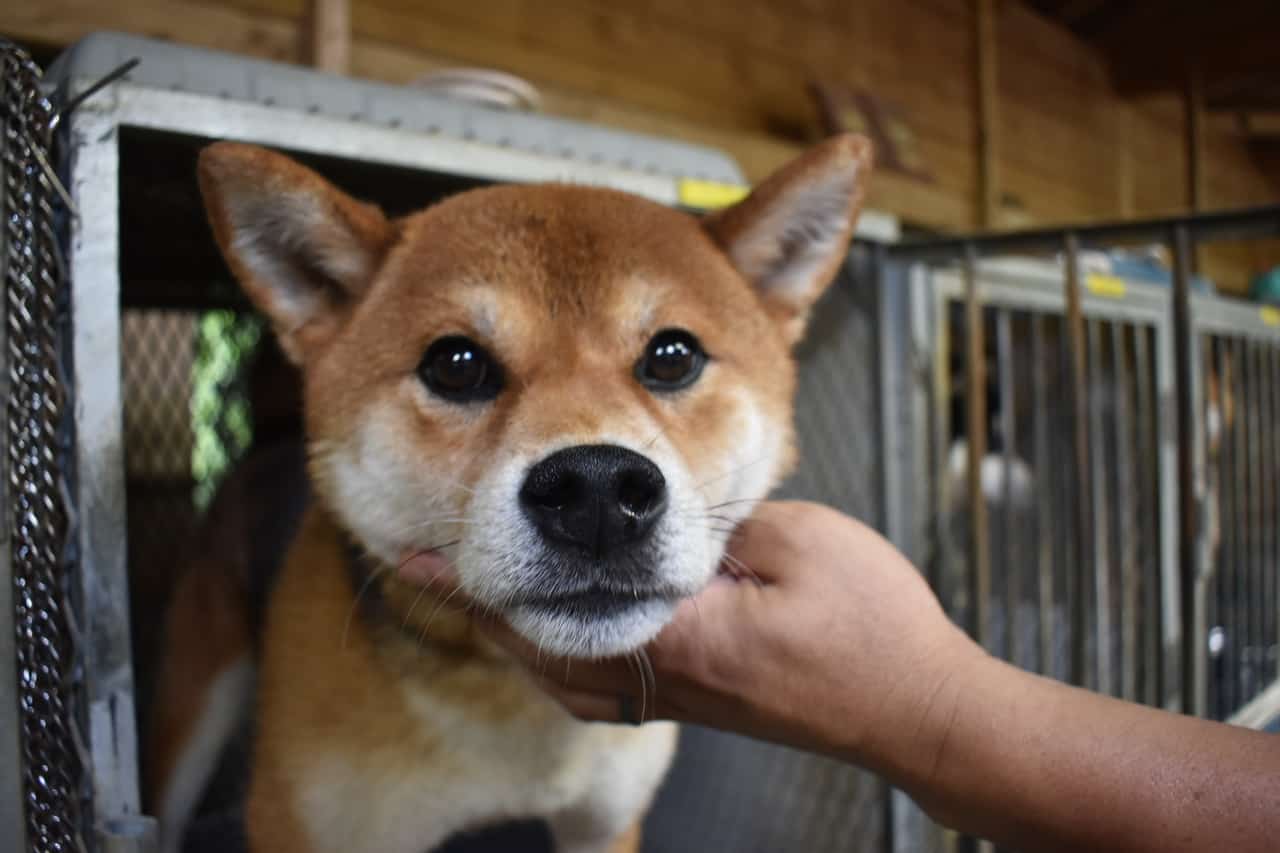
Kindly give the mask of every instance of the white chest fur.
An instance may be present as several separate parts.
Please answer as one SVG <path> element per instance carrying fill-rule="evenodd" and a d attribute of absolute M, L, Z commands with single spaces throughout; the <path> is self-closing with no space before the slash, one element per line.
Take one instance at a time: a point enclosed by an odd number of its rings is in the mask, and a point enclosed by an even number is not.
<path fill-rule="evenodd" d="M 639 728 L 583 723 L 572 718 L 540 694 L 533 696 L 526 710 L 501 722 L 475 720 L 464 707 L 441 699 L 421 685 L 405 684 L 403 696 L 414 717 L 422 723 L 421 738 L 413 736 L 377 754 L 353 754 L 337 745 L 331 750 L 308 756 L 298 804 L 317 851 L 384 853 L 424 853 L 455 832 L 506 818 L 546 817 L 561 851 L 572 853 L 602 850 L 643 815 L 670 763 L 678 734 L 674 723 L 651 723 Z"/>

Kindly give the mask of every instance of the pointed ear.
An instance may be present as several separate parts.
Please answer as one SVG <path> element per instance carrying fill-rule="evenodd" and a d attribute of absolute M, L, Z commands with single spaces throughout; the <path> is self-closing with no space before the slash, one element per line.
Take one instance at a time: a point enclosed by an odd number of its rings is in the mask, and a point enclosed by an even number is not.
<path fill-rule="evenodd" d="M 198 178 L 209 219 L 221 252 L 253 303 L 270 319 L 284 352 L 296 363 L 302 364 L 338 330 L 350 309 L 364 293 L 395 238 L 395 228 L 377 208 L 348 197 L 311 170 L 282 155 L 251 145 L 223 142 L 206 147 L 199 155 Z"/>
<path fill-rule="evenodd" d="M 866 182 L 872 166 L 872 146 L 867 138 L 847 133 L 824 142 L 797 158 L 761 183 L 744 200 L 707 218 L 705 226 L 741 274 L 756 287 L 765 303 L 780 324 L 787 339 L 793 343 L 801 337 L 809 309 L 830 282 L 845 257 L 865 192 Z"/>

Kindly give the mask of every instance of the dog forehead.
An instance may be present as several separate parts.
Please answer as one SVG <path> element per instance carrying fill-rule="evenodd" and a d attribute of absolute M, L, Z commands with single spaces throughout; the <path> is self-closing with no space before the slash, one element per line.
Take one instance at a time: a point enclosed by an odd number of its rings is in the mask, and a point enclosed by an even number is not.
<path fill-rule="evenodd" d="M 463 193 L 408 219 L 402 232 L 405 265 L 444 281 L 481 281 L 494 288 L 519 290 L 523 295 L 555 302 L 571 297 L 570 302 L 583 307 L 598 298 L 611 299 L 619 287 L 626 288 L 640 282 L 676 284 L 698 281 L 711 286 L 709 268 L 718 264 L 721 275 L 729 268 L 723 256 L 694 217 L 645 199 L 609 189 L 549 184 L 499 186 Z"/>

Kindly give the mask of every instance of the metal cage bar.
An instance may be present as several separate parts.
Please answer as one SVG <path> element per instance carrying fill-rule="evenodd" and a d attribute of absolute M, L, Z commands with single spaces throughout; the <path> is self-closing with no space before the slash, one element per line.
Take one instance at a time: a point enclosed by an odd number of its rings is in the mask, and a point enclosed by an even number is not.
<path fill-rule="evenodd" d="M 1128 354 L 1128 341 L 1130 329 L 1126 324 L 1112 323 L 1110 327 L 1111 363 L 1114 397 L 1112 404 L 1114 408 L 1115 485 L 1116 522 L 1114 526 L 1120 621 L 1118 628 L 1121 637 L 1119 695 L 1128 700 L 1136 700 L 1138 693 L 1138 582 L 1133 537 L 1135 521 L 1132 468 L 1134 443 L 1131 428 L 1129 406 L 1131 393 Z"/>
<path fill-rule="evenodd" d="M 1075 480 L 1074 505 L 1071 510 L 1077 549 L 1074 554 L 1077 565 L 1069 567 L 1072 628 L 1071 682 L 1081 686 L 1089 684 L 1087 668 L 1087 626 L 1088 579 L 1089 565 L 1083 556 L 1094 535 L 1093 520 L 1090 515 L 1091 456 L 1088 438 L 1089 410 L 1085 321 L 1082 308 L 1082 285 L 1079 267 L 1080 242 L 1076 233 L 1068 232 L 1062 237 L 1068 351 L 1070 368 L 1071 430 Z"/>
<path fill-rule="evenodd" d="M 1276 627 L 1280 614 L 1275 605 L 1277 583 L 1280 579 L 1280 565 L 1274 559 L 1276 537 L 1280 534 L 1273 522 L 1277 490 L 1275 463 L 1275 422 L 1273 418 L 1274 379 L 1269 370 L 1271 353 L 1275 344 L 1259 345 L 1258 354 L 1260 437 L 1260 460 L 1257 470 L 1261 488 L 1258 522 L 1262 535 L 1259 542 L 1259 561 L 1264 570 L 1264 580 L 1259 601 L 1265 618 L 1261 627 L 1261 640 L 1265 650 L 1263 677 L 1266 684 L 1277 680 L 1277 658 L 1280 654 L 1280 643 L 1276 642 Z"/>
<path fill-rule="evenodd" d="M 1137 379 L 1136 422 L 1138 468 L 1137 503 L 1138 523 L 1142 530 L 1141 542 L 1145 543 L 1137 562 L 1143 618 L 1141 625 L 1142 667 L 1141 701 L 1150 705 L 1159 705 L 1162 700 L 1159 675 L 1161 659 L 1161 607 L 1157 517 L 1160 492 L 1157 473 L 1154 426 L 1157 416 L 1154 406 L 1154 372 L 1151 366 L 1149 346 L 1150 331 L 1143 327 L 1134 327 L 1134 368 Z"/>
<path fill-rule="evenodd" d="M 1039 672 L 1048 675 L 1054 674 L 1053 642 L 1056 636 L 1053 621 L 1054 591 L 1054 547 L 1053 490 L 1049 488 L 1036 489 L 1036 553 Z M 1047 402 L 1048 374 L 1046 362 L 1045 330 L 1046 320 L 1041 313 L 1032 314 L 1030 336 L 1032 380 L 1033 456 L 1037 471 L 1051 472 Z"/>
<path fill-rule="evenodd" d="M 1256 362 L 1259 345 L 1254 339 L 1242 342 L 1242 367 L 1240 377 L 1245 414 L 1244 425 L 1247 468 L 1244 486 L 1247 490 L 1245 501 L 1246 511 L 1240 521 L 1246 532 L 1245 557 L 1247 561 L 1246 582 L 1249 588 L 1246 628 L 1245 666 L 1243 691 L 1246 701 L 1253 699 L 1261 689 L 1262 669 L 1265 659 L 1263 640 L 1265 574 L 1260 546 L 1262 531 L 1260 523 L 1261 493 L 1260 471 L 1261 459 L 1260 434 L 1260 389 Z"/>
<path fill-rule="evenodd" d="M 1100 692 L 1113 693 L 1111 644 L 1112 632 L 1111 556 L 1109 552 L 1110 527 L 1112 523 L 1106 479 L 1107 467 L 1115 461 L 1108 458 L 1104 423 L 1102 391 L 1104 378 L 1100 319 L 1086 320 L 1088 404 L 1089 484 L 1089 511 L 1092 516 L 1090 542 L 1092 549 L 1089 575 L 1086 581 L 1085 611 L 1092 615 L 1091 637 L 1094 645 L 1088 685 Z"/>
<path fill-rule="evenodd" d="M 1200 513 L 1198 503 L 1203 492 L 1202 433 L 1199 420 L 1195 415 L 1196 385 L 1199 374 L 1195 368 L 1198 361 L 1193 348 L 1197 338 L 1192 334 L 1190 282 L 1192 267 L 1192 242 L 1187 223 L 1179 222 L 1171 226 L 1168 239 L 1173 248 L 1173 311 L 1174 335 L 1182 345 L 1175 349 L 1177 434 L 1184 451 L 1178 455 L 1178 474 L 1179 518 L 1180 608 L 1182 627 L 1182 710 L 1200 716 L 1205 715 L 1206 671 L 1204 655 L 1200 653 L 1199 638 L 1206 636 L 1204 584 L 1205 577 L 1199 549 Z"/>
<path fill-rule="evenodd" d="M 1016 390 L 1014 378 L 1012 317 L 1010 309 L 995 310 L 997 364 L 996 369 L 1001 402 L 1000 415 L 1000 427 L 1003 446 L 1001 452 L 1006 474 L 1001 484 L 1005 509 L 1000 515 L 1002 553 L 1000 563 L 1003 601 L 1003 654 L 1008 661 L 1018 662 L 1022 660 L 1019 618 L 1021 595 L 1021 573 L 1017 570 L 1019 527 L 1009 509 L 1013 504 L 1014 478 L 1008 474 L 1013 469 L 1016 440 Z"/>
<path fill-rule="evenodd" d="M 970 586 L 969 595 L 970 631 L 980 644 L 990 649 L 990 612 L 991 570 L 988 515 L 982 485 L 982 460 L 986 454 L 986 401 L 985 328 L 982 305 L 978 292 L 978 254 L 971 244 L 965 250 L 963 264 L 965 286 L 966 408 L 968 455 L 967 507 L 970 515 L 970 527 L 968 571 Z"/>
<path fill-rule="evenodd" d="M 1270 533 L 1265 556 L 1271 567 L 1269 588 L 1264 597 L 1272 615 L 1267 638 L 1275 652 L 1270 659 L 1269 679 L 1273 682 L 1280 680 L 1280 386 L 1280 342 L 1271 342 L 1264 351 L 1264 376 L 1266 424 L 1267 452 L 1263 470 L 1264 482 L 1268 484 L 1268 503 L 1264 510 L 1263 521 Z"/>

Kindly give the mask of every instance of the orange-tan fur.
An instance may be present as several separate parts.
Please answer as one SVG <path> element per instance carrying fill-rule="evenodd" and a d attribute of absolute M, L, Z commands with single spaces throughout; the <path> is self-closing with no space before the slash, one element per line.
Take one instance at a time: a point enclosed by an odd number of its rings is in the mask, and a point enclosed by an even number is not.
<path fill-rule="evenodd" d="M 611 443 L 650 455 L 663 471 L 672 495 L 670 563 L 657 567 L 682 595 L 691 594 L 714 573 L 724 542 L 711 527 L 710 506 L 732 524 L 775 484 L 794 462 L 791 412 L 796 370 L 790 353 L 811 307 L 841 262 L 862 198 L 871 153 L 864 139 L 841 136 L 791 164 L 741 203 L 704 221 L 616 191 L 568 186 L 507 186 L 471 191 L 393 223 L 281 155 L 248 146 L 220 143 L 201 154 L 200 180 L 216 238 L 247 293 L 272 322 L 282 347 L 303 373 L 310 476 L 316 495 L 271 596 L 257 686 L 256 740 L 247 821 L 253 853 L 355 850 L 419 853 L 457 832 L 507 817 L 546 817 L 560 849 L 574 853 L 638 850 L 639 822 L 671 758 L 676 730 L 663 722 L 634 727 L 578 723 L 540 692 L 516 665 L 474 632 L 467 612 L 404 584 L 388 568 L 405 552 L 444 546 L 469 596 L 498 611 L 522 576 L 521 543 L 532 540 L 506 502 L 513 479 L 546 454 L 570 445 Z M 496 353 L 509 382 L 491 403 L 460 405 L 433 397 L 416 372 L 433 339 L 464 333 Z M 669 396 L 639 384 L 632 369 L 654 332 L 671 326 L 693 331 L 712 358 L 696 386 Z M 661 608 L 598 628 L 572 628 L 573 654 L 611 654 L 639 647 L 661 627 Z M 380 618 L 369 617 L 350 565 L 349 541 L 363 549 Z M 205 681 L 231 654 L 212 649 L 194 681 Z M 194 714 L 191 698 L 174 697 L 180 716 Z M 170 720 L 169 732 L 192 731 L 193 723 Z M 161 738 L 166 753 L 180 746 L 180 737 Z M 541 622 L 512 623 L 536 636 Z M 177 759 L 160 757 L 161 776 Z"/>

